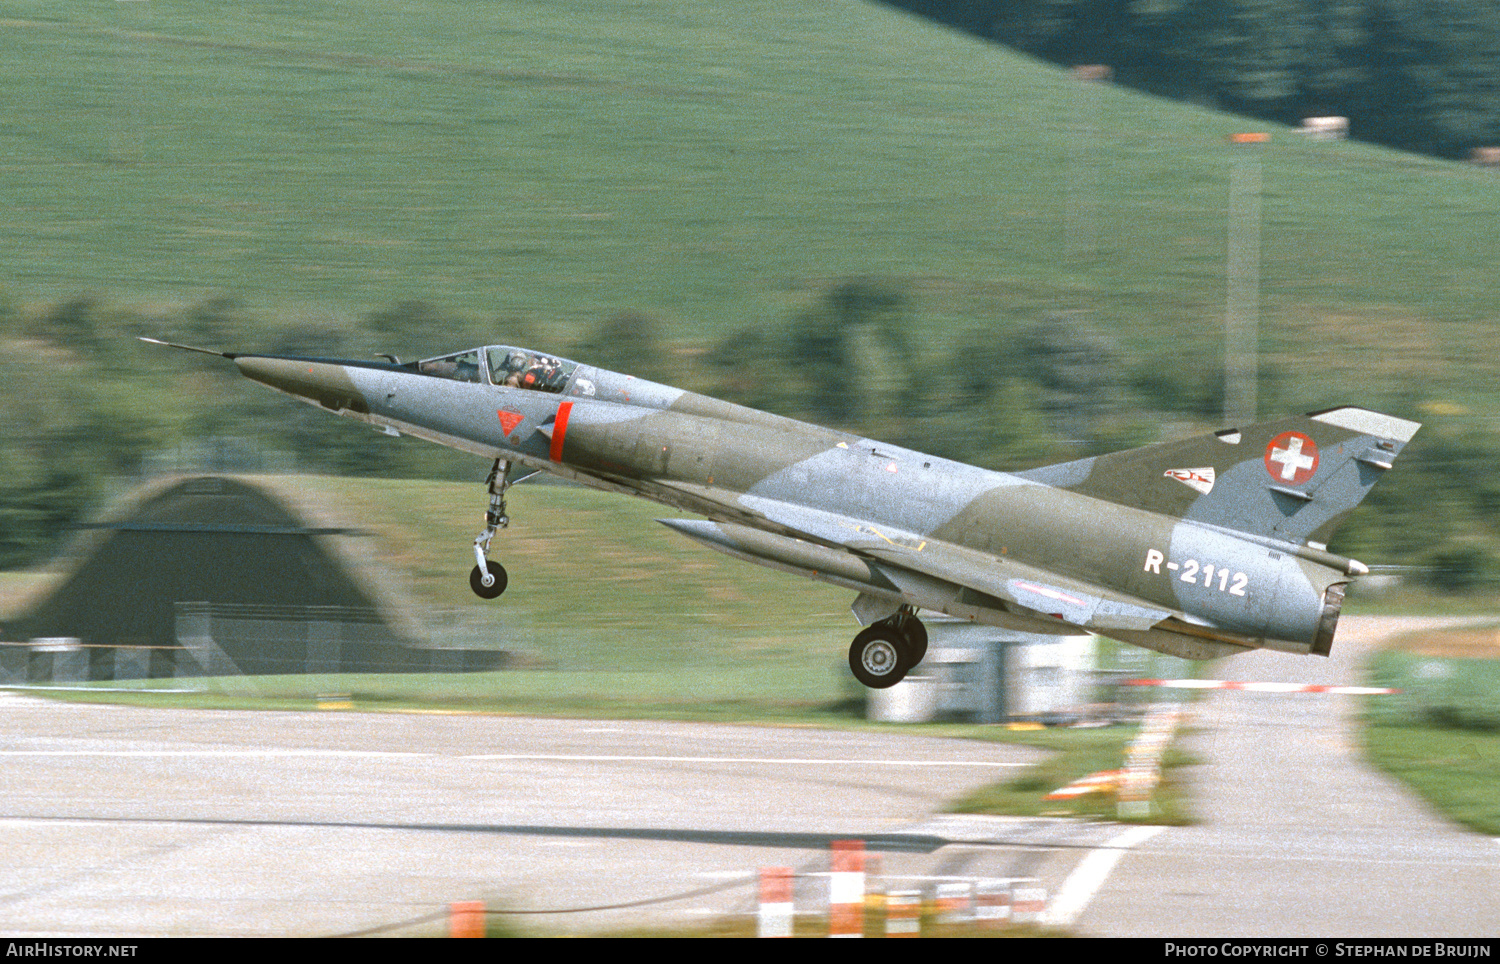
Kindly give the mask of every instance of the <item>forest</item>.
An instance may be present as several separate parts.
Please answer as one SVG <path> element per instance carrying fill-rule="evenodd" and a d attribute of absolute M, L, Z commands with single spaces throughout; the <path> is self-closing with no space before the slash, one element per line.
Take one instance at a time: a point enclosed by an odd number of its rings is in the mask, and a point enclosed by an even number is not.
<path fill-rule="evenodd" d="M 1294 126 L 1307 116 L 1348 116 L 1352 137 L 1401 149 L 1458 159 L 1478 147 L 1500 145 L 1500 6 L 1483 0 L 885 0 L 894 5 L 1065 66 L 1102 65 L 1111 69 L 1114 81 L 1150 92 Z"/>
<path fill-rule="evenodd" d="M 494 342 L 498 330 L 511 342 L 995 469 L 1019 469 L 1158 441 L 1165 423 L 1208 430 L 1218 425 L 1224 368 L 1215 358 L 1174 359 L 1191 377 L 1163 378 L 1161 358 L 1131 360 L 1118 340 L 1079 317 L 1055 312 L 1018 324 L 997 339 L 994 326 L 974 329 L 941 354 L 927 351 L 913 339 L 919 305 L 900 282 L 860 277 L 836 283 L 785 319 L 732 332 L 707 346 L 672 344 L 660 320 L 634 311 L 606 316 L 576 341 L 561 344 L 542 330 L 463 317 L 422 301 L 392 305 L 342 327 L 289 325 L 221 297 L 173 312 L 151 312 L 83 297 L 33 313 L 9 312 L 11 343 L 29 348 L 0 357 L 0 375 L 13 389 L 0 397 L 0 569 L 40 562 L 123 481 L 163 471 L 293 472 L 474 481 L 477 493 L 487 466 L 479 460 L 413 439 L 395 440 L 250 384 L 230 364 L 120 340 L 126 333 L 267 352 L 295 352 L 330 357 L 370 357 L 372 347 L 407 350 L 415 332 L 446 331 L 445 349 Z M 1494 435 L 1431 422 L 1432 407 L 1416 394 L 1392 413 L 1430 422 L 1427 432 L 1340 533 L 1333 550 L 1378 563 L 1399 559 L 1433 589 L 1463 592 L 1500 586 L 1493 520 L 1500 505 L 1500 483 L 1491 469 L 1500 458 Z"/>

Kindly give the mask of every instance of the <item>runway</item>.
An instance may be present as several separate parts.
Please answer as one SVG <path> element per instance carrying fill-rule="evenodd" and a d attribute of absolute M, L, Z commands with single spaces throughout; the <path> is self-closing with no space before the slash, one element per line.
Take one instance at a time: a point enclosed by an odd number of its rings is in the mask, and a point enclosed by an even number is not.
<path fill-rule="evenodd" d="M 933 832 L 929 814 L 954 795 L 1015 772 L 1035 751 L 963 741 L 798 729 L 479 716 L 167 710 L 61 703 L 6 694 L 0 753 L 0 844 L 9 858 L 0 869 L 0 931 L 14 935 L 92 936 L 417 934 L 442 932 L 445 909 L 454 900 L 482 899 L 534 931 L 571 933 L 748 909 L 758 866 L 817 865 L 832 839 L 859 838 L 922 862 L 949 839 Z"/>
<path fill-rule="evenodd" d="M 943 803 L 973 787 L 1002 779 L 1037 757 L 1029 748 L 882 733 L 694 724 L 339 712 L 157 710 L 58 702 L 0 693 L 6 726 L 0 737 L 0 931 L 14 936 L 417 935 L 442 933 L 451 901 L 480 899 L 528 933 L 579 933 L 753 911 L 757 868 L 787 865 L 799 870 L 798 908 L 824 907 L 829 841 L 865 839 L 889 887 L 913 887 L 952 877 L 1036 877 L 1049 892 L 1051 922 L 1084 936 L 1493 936 L 1500 929 L 1500 845 L 1441 820 L 1407 790 L 1363 763 L 1352 718 L 1361 697 L 1216 691 L 1199 705 L 1185 747 L 1203 763 L 1189 770 L 1199 826 L 1137 828 L 1059 820 L 942 815 Z M 1362 652 L 1398 622 L 1347 620 L 1330 661 L 1251 653 L 1218 664 L 1223 679 L 1349 683 Z"/>

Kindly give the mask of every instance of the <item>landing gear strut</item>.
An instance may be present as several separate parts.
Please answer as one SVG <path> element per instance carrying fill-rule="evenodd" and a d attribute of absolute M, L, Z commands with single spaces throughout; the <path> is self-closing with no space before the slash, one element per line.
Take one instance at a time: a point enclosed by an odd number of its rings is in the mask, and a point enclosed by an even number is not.
<path fill-rule="evenodd" d="M 496 598 L 504 592 L 508 584 L 508 577 L 502 565 L 487 559 L 491 540 L 499 529 L 507 528 L 509 520 L 506 511 L 505 491 L 509 488 L 512 462 L 496 459 L 487 479 L 489 494 L 489 505 L 486 515 L 486 527 L 476 538 L 473 545 L 476 564 L 470 575 L 470 585 L 473 591 L 482 598 L 491 599 Z"/>
<path fill-rule="evenodd" d="M 902 606 L 896 613 L 867 627 L 856 636 L 849 650 L 849 665 L 857 680 L 867 687 L 878 689 L 888 688 L 901 681 L 910 670 L 920 663 L 927 651 L 928 638 L 926 629 L 910 606 Z"/>

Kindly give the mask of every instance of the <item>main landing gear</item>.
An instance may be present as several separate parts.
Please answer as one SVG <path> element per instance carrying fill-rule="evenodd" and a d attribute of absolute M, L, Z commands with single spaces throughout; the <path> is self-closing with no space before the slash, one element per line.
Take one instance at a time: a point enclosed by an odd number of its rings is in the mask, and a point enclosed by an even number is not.
<path fill-rule="evenodd" d="M 912 607 L 902 606 L 896 613 L 867 627 L 855 637 L 849 651 L 850 668 L 858 681 L 868 687 L 878 689 L 888 688 L 901 681 L 909 671 L 921 662 L 927 652 L 928 638 L 926 628 L 915 615 Z"/>
<path fill-rule="evenodd" d="M 470 573 L 470 586 L 477 595 L 486 599 L 494 599 L 503 594 L 508 584 L 508 576 L 503 566 L 487 559 L 491 540 L 498 530 L 509 526 L 506 511 L 505 491 L 510 486 L 512 463 L 497 458 L 487 480 L 489 492 L 489 505 L 486 515 L 486 527 L 474 541 L 473 548 L 477 564 Z"/>

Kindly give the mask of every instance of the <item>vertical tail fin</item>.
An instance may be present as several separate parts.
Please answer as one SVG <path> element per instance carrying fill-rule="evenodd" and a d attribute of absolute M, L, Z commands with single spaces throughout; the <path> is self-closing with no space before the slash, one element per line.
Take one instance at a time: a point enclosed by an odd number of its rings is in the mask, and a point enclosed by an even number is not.
<path fill-rule="evenodd" d="M 1023 472 L 1022 477 L 1137 508 L 1324 549 L 1337 526 L 1364 498 L 1417 431 L 1420 424 L 1358 407 L 1342 407 Z"/>

